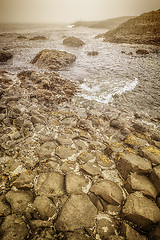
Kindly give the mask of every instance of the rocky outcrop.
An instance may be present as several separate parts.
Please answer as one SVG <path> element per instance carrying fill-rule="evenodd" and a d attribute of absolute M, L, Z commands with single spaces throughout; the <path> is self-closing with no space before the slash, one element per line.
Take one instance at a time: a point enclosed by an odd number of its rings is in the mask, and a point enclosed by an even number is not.
<path fill-rule="evenodd" d="M 0 51 L 0 62 L 5 62 L 14 57 L 13 56 L 12 54 L 8 52 L 4 52 Z"/>
<path fill-rule="evenodd" d="M 160 8 L 159 10 L 146 13 L 143 14 L 135 18 L 131 19 L 130 19 L 126 22 L 122 24 L 118 27 L 104 34 L 100 35 L 100 37 L 104 37 L 104 41 L 107 41 L 117 43 L 130 43 L 147 44 L 160 45 L 160 28 L 159 24 L 160 20 Z"/>
<path fill-rule="evenodd" d="M 46 37 L 44 36 L 35 36 L 35 37 L 28 39 L 34 41 L 42 40 L 46 40 Z"/>
<path fill-rule="evenodd" d="M 63 45 L 65 45 L 71 47 L 80 47 L 84 45 L 85 43 L 81 40 L 75 37 L 68 37 L 63 40 Z"/>
<path fill-rule="evenodd" d="M 58 69 L 68 66 L 73 63 L 76 59 L 76 56 L 72 54 L 70 54 L 64 51 L 52 50 L 46 49 L 44 50 L 43 50 L 36 55 L 35 58 L 32 59 L 31 63 L 36 65 L 40 68 L 44 68 L 54 71 L 60 70 Z"/>

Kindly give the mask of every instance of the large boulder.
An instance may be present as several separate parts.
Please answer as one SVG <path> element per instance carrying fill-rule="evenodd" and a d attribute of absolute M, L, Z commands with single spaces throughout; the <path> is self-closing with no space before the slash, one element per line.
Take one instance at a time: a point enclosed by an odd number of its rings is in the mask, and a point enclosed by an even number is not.
<path fill-rule="evenodd" d="M 94 226 L 95 222 L 95 218 L 97 213 L 97 209 L 89 199 L 87 195 L 74 195 L 72 194 L 69 199 L 65 203 L 59 216 L 56 223 L 56 229 L 62 231 L 73 231 L 76 229 L 85 228 L 89 228 Z"/>
<path fill-rule="evenodd" d="M 52 50 L 47 49 L 40 51 L 31 61 L 31 63 L 36 65 L 40 68 L 45 68 L 49 70 L 53 70 L 56 71 L 60 69 L 61 68 L 68 66 L 76 60 L 76 56 L 72 54 L 68 53 L 64 51 Z"/>
<path fill-rule="evenodd" d="M 144 230 L 146 230 L 146 231 L 151 229 L 153 225 L 160 221 L 160 210 L 157 206 L 156 203 L 149 199 L 145 197 L 141 194 L 138 192 L 134 193 L 133 193 L 128 196 L 125 204 L 123 208 L 122 209 L 122 213 L 125 219 L 126 219 L 132 222 L 137 225 Z"/>
<path fill-rule="evenodd" d="M 13 56 L 12 54 L 8 52 L 4 52 L 0 51 L 0 62 L 5 62 L 14 57 Z"/>
<path fill-rule="evenodd" d="M 63 44 L 71 47 L 79 47 L 84 45 L 85 43 L 81 40 L 75 37 L 67 37 L 67 38 L 63 40 Z"/>

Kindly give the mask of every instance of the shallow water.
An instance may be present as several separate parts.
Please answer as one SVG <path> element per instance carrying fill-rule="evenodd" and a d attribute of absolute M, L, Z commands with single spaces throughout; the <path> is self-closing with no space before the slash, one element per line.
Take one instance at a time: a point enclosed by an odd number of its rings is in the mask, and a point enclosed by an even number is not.
<path fill-rule="evenodd" d="M 41 70 L 29 63 L 38 52 L 44 49 L 54 49 L 66 51 L 75 54 L 77 57 L 76 62 L 70 66 L 60 71 L 60 74 L 64 77 L 80 83 L 81 91 L 82 89 L 81 95 L 86 99 L 91 100 L 95 100 L 99 102 L 106 103 L 112 101 L 114 95 L 123 93 L 132 90 L 137 84 L 140 79 L 147 81 L 151 79 L 160 79 L 160 54 L 153 52 L 157 47 L 123 44 L 114 44 L 103 42 L 103 40 L 94 38 L 96 35 L 107 31 L 104 29 L 92 29 L 80 27 L 81 28 L 71 28 L 67 26 L 55 25 L 13 25 L 6 28 L 1 28 L 1 33 L 6 33 L 0 36 L 0 50 L 6 49 L 14 55 L 13 59 L 4 64 L 0 64 L 0 69 L 15 73 L 24 70 Z M 72 48 L 63 45 L 63 39 L 67 36 L 76 36 L 85 42 L 85 46 L 78 48 Z M 142 47 L 149 50 L 151 53 L 145 56 L 140 56 L 135 53 L 137 49 Z M 40 41 L 29 41 L 30 38 L 38 35 L 44 35 L 48 40 Z M 88 56 L 87 51 L 97 51 L 100 53 L 96 56 Z M 28 39 L 16 39 L 20 35 L 25 35 Z M 128 55 L 131 51 L 134 55 Z M 125 50 L 125 53 L 120 52 Z"/>

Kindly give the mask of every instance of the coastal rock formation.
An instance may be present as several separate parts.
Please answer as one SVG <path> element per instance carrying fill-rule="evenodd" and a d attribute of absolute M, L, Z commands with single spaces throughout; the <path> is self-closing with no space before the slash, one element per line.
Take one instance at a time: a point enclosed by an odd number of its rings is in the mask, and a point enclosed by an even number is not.
<path fill-rule="evenodd" d="M 0 51 L 0 62 L 5 62 L 14 57 L 13 56 L 12 54 L 8 52 L 4 52 Z"/>
<path fill-rule="evenodd" d="M 100 35 L 100 37 L 104 37 L 104 41 L 106 41 L 116 43 L 130 43 L 145 44 L 160 45 L 160 24 L 159 26 L 160 18 L 160 8 L 159 10 L 146 13 L 132 19 L 130 19 L 126 22 L 122 24 L 118 27 L 104 34 Z"/>
<path fill-rule="evenodd" d="M 69 46 L 72 47 L 80 47 L 84 45 L 85 43 L 81 40 L 79 38 L 73 37 L 68 37 L 63 40 L 63 45 Z"/>
<path fill-rule="evenodd" d="M 56 71 L 60 69 L 61 68 L 68 66 L 73 63 L 76 59 L 76 56 L 72 54 L 68 53 L 64 51 L 53 50 L 45 49 L 40 52 L 32 59 L 31 63 L 36 65 L 40 68 L 45 68 L 49 70 Z"/>
<path fill-rule="evenodd" d="M 90 109 L 84 107 L 79 98 L 74 95 L 77 90 L 76 84 L 68 80 L 64 80 L 57 72 L 45 73 L 30 71 L 22 71 L 17 76 L 6 73 L 0 73 L 14 79 L 13 83 L 6 86 L 1 93 L 0 102 L 0 223 L 0 236 L 2 240 L 14 239 L 18 240 L 29 239 L 48 239 L 87 240 L 106 239 L 110 240 L 125 239 L 157 239 L 159 235 L 160 208 L 159 187 L 160 178 L 159 169 L 160 165 L 158 160 L 160 141 L 158 124 L 154 121 L 154 127 L 145 123 L 140 117 L 137 122 L 138 114 L 131 114 L 106 105 L 100 110 L 98 104 L 90 105 Z"/>

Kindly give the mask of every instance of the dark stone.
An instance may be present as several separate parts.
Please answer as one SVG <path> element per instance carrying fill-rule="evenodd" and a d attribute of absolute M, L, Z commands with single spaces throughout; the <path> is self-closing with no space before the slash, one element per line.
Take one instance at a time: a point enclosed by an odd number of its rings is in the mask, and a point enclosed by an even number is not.
<path fill-rule="evenodd" d="M 136 54 L 144 55 L 145 54 L 149 54 L 149 52 L 147 50 L 143 49 L 138 49 L 136 52 Z"/>
<path fill-rule="evenodd" d="M 13 56 L 12 54 L 8 52 L 4 52 L 0 51 L 0 62 L 5 62 L 10 59 L 14 57 Z"/>

